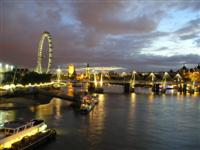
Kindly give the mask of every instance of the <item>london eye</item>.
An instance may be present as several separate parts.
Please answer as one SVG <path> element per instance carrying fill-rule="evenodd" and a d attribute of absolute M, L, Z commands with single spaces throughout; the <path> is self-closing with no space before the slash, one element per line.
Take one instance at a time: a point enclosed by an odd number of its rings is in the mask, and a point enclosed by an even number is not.
<path fill-rule="evenodd" d="M 52 42 L 52 38 L 49 32 L 45 31 L 46 32 L 43 32 L 39 43 L 38 52 L 38 57 L 36 71 L 39 73 L 44 73 L 42 72 L 49 73 L 52 65 L 52 55 L 53 49 Z M 43 56 L 43 47 L 45 39 L 48 39 L 46 40 L 48 43 L 48 62 L 47 67 L 45 70 L 42 66 Z M 46 71 L 43 71 L 44 70 Z"/>

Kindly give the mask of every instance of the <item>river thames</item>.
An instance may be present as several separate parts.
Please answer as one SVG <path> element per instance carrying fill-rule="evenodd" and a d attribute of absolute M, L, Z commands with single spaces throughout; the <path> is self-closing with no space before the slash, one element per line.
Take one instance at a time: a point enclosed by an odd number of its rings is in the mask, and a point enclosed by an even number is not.
<path fill-rule="evenodd" d="M 66 149 L 73 150 L 200 150 L 200 96 L 192 95 L 180 95 L 176 94 L 160 95 L 154 95 L 149 93 L 131 94 L 125 94 L 118 92 L 114 93 L 100 94 L 99 97 L 99 104 L 94 108 L 92 112 L 87 115 L 82 115 L 72 109 L 68 102 L 55 98 L 52 99 L 49 103 L 45 104 L 34 103 L 29 105 L 28 107 L 19 107 L 18 109 L 8 110 L 0 110 L 0 118 L 1 122 L 5 121 L 9 121 L 21 118 L 30 119 L 35 118 L 44 119 L 50 128 L 55 128 L 58 134 L 56 140 L 40 148 L 44 150 Z M 0 105 L 12 105 L 12 99 L 9 103 Z M 30 100 L 23 97 L 23 101 Z M 3 97 L 0 102 L 4 101 Z M 19 97 L 16 101 L 20 101 Z"/>

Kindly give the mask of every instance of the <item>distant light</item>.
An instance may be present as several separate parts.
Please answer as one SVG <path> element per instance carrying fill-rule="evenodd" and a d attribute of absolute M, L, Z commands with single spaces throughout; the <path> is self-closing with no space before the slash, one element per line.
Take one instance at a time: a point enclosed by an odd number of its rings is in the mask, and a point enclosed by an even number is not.
<path fill-rule="evenodd" d="M 0 63 L 0 68 L 2 68 L 2 63 Z"/>
<path fill-rule="evenodd" d="M 169 75 L 166 71 L 164 74 L 164 76 L 168 76 Z"/>
<path fill-rule="evenodd" d="M 7 63 L 5 66 L 6 70 L 10 69 L 9 68 L 9 65 Z"/>
<path fill-rule="evenodd" d="M 13 64 L 12 66 L 11 64 L 10 69 L 13 70 L 14 68 Z"/>
<path fill-rule="evenodd" d="M 59 68 L 55 71 L 60 72 L 61 72 L 61 69 Z"/>
<path fill-rule="evenodd" d="M 135 70 L 131 73 L 136 74 L 137 72 Z"/>

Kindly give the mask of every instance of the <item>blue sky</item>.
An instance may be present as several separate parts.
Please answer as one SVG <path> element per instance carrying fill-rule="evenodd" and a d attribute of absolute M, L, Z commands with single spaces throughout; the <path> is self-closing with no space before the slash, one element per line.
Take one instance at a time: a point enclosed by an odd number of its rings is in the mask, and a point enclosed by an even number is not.
<path fill-rule="evenodd" d="M 167 11 L 167 16 L 161 20 L 160 24 L 159 25 L 157 30 L 160 31 L 166 32 L 170 32 L 178 30 L 179 28 L 183 28 L 190 20 L 194 20 L 200 17 L 200 12 L 195 12 L 189 9 L 180 10 L 174 9 L 176 10 L 172 10 L 168 12 Z"/>
<path fill-rule="evenodd" d="M 69 63 L 82 64 L 89 63 L 94 66 L 115 66 L 124 67 L 137 70 L 164 70 L 181 68 L 183 64 L 194 65 L 200 62 L 200 1 L 191 0 L 191 1 L 182 0 L 176 1 L 172 0 L 166 1 L 143 1 L 125 0 L 123 1 L 117 0 L 46 0 L 42 1 L 36 0 L 0 0 L 0 21 L 1 25 L 0 44 L 0 60 L 8 63 L 26 67 L 35 67 L 37 62 L 37 52 L 40 36 L 43 31 L 48 31 L 52 34 L 54 48 L 53 61 L 53 66 L 56 67 L 60 65 Z M 47 48 L 43 50 L 47 53 Z"/>
<path fill-rule="evenodd" d="M 200 12 L 198 12 L 198 11 L 194 13 L 193 11 L 188 9 L 183 9 L 185 10 L 173 10 L 169 12 L 168 13 L 168 17 L 164 18 L 160 23 L 157 29 L 157 31 L 170 33 L 169 34 L 168 36 L 162 37 L 155 41 L 153 43 L 151 48 L 146 48 L 146 50 L 140 52 L 143 54 L 150 54 L 164 56 L 183 55 L 195 54 L 200 55 L 200 51 L 199 47 L 195 41 L 199 39 L 199 35 L 195 38 L 193 38 L 185 40 L 181 40 L 177 34 L 173 34 L 178 30 L 183 28 L 190 25 L 188 23 L 192 20 L 197 20 L 200 16 Z M 200 33 L 200 29 L 196 27 L 196 31 L 192 31 L 192 33 L 185 33 L 185 35 L 187 35 L 191 34 L 194 32 Z"/>

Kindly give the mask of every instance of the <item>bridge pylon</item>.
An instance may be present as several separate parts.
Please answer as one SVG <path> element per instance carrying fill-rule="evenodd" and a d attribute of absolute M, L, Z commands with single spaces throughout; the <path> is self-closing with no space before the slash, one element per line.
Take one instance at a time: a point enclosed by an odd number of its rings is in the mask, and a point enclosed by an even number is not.
<path fill-rule="evenodd" d="M 167 79 L 171 76 L 167 73 L 169 72 L 165 72 L 163 76 L 162 89 L 162 93 L 165 93 L 167 84 Z"/>
<path fill-rule="evenodd" d="M 135 90 L 136 76 L 137 73 L 134 69 L 131 76 L 130 83 L 129 84 L 125 84 L 124 87 L 124 92 L 127 93 L 128 91 L 128 93 L 136 91 Z M 128 86 L 129 86 L 129 87 L 128 88 Z"/>
<path fill-rule="evenodd" d="M 177 73 L 174 78 L 176 80 L 176 84 L 178 88 L 179 93 L 180 92 L 183 92 L 183 84 L 181 82 L 182 78 L 180 74 L 178 73 Z"/>
<path fill-rule="evenodd" d="M 88 91 L 91 92 L 99 93 L 103 93 L 104 89 L 103 91 L 103 76 L 101 73 L 100 78 L 99 80 L 99 76 L 97 80 L 97 75 L 94 70 L 94 76 L 93 74 L 94 77 L 92 83 L 91 81 L 88 87 Z"/>

